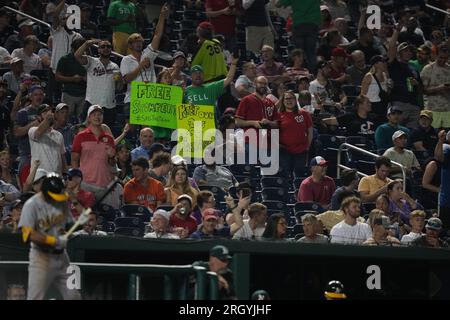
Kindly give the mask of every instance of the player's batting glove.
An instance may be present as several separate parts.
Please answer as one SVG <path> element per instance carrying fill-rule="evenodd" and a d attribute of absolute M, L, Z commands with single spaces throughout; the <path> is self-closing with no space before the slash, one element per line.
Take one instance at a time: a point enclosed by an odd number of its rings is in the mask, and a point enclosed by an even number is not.
<path fill-rule="evenodd" d="M 67 243 L 68 239 L 64 236 L 58 236 L 57 239 L 56 246 L 55 244 L 55 249 L 60 250 L 62 250 L 66 248 Z"/>

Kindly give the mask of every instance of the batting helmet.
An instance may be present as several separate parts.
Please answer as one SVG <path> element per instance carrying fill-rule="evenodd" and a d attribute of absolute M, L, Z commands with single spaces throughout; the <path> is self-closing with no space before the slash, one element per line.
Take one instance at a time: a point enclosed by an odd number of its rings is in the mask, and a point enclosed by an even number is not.
<path fill-rule="evenodd" d="M 65 187 L 63 179 L 59 175 L 55 173 L 49 173 L 44 179 L 42 185 L 41 191 L 48 200 L 53 200 L 58 202 L 62 202 L 68 200 L 68 195 L 64 192 Z"/>
<path fill-rule="evenodd" d="M 331 299 L 345 299 L 347 298 L 344 292 L 344 287 L 342 283 L 339 281 L 333 280 L 328 283 L 328 284 L 324 293 L 325 297 Z"/>

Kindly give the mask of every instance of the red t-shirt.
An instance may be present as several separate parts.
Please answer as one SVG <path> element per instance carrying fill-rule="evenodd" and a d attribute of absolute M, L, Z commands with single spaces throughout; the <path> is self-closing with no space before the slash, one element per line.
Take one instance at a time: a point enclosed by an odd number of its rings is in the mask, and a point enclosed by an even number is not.
<path fill-rule="evenodd" d="M 220 15 L 209 19 L 211 23 L 214 27 L 214 31 L 216 34 L 231 35 L 235 35 L 236 19 L 236 15 Z M 209 9 L 211 11 L 218 11 L 230 6 L 228 0 L 206 0 L 205 5 L 205 9 Z M 240 11 L 241 4 L 240 6 L 240 1 L 236 0 L 234 8 Z"/>
<path fill-rule="evenodd" d="M 324 207 L 327 207 L 331 202 L 331 198 L 336 188 L 334 180 L 330 177 L 326 176 L 318 183 L 314 182 L 312 176 L 310 176 L 301 183 L 298 195 L 298 201 L 303 202 L 315 202 L 320 204 Z"/>
<path fill-rule="evenodd" d="M 97 138 L 89 127 L 76 135 L 73 142 L 72 151 L 73 152 L 80 154 L 80 169 L 83 173 L 83 181 L 88 184 L 94 185 L 100 187 L 105 187 L 115 178 L 108 163 L 108 156 L 106 152 L 106 146 L 108 145 L 114 149 L 114 139 L 107 132 L 103 131 Z"/>
<path fill-rule="evenodd" d="M 288 152 L 296 154 L 304 152 L 308 147 L 308 138 L 307 140 L 308 129 L 312 127 L 312 119 L 310 114 L 306 111 L 300 108 L 298 113 L 292 112 L 279 112 L 280 124 L 280 144 L 285 147 Z"/>
<path fill-rule="evenodd" d="M 337 70 L 336 70 L 333 68 L 331 68 L 330 75 L 329 75 L 331 79 L 336 79 L 344 75 L 345 73 L 345 68 L 341 68 Z"/>
<path fill-rule="evenodd" d="M 171 228 L 175 228 L 180 227 L 188 229 L 189 235 L 196 231 L 197 231 L 197 224 L 196 220 L 192 217 L 190 216 L 185 220 L 178 218 L 176 214 L 172 214 L 170 217 L 169 224 Z"/>
<path fill-rule="evenodd" d="M 235 117 L 248 121 L 259 121 L 265 118 L 271 121 L 279 121 L 279 116 L 278 111 L 273 102 L 269 99 L 265 98 L 261 100 L 254 94 L 250 94 L 242 99 L 237 109 Z M 263 141 L 260 146 L 259 141 L 259 133 L 258 136 L 258 147 L 263 147 Z M 268 141 L 270 141 L 270 130 L 267 130 L 268 137 Z M 249 128 L 244 128 L 244 131 L 255 128 L 247 127 Z M 246 137 L 246 143 L 250 143 L 248 137 Z"/>
<path fill-rule="evenodd" d="M 76 198 L 79 203 L 85 208 L 91 208 L 94 206 L 95 202 L 95 195 L 91 192 L 90 192 L 80 189 L 77 194 Z M 70 204 L 72 215 L 75 219 L 79 217 L 79 214 L 76 209 L 72 204 Z"/>

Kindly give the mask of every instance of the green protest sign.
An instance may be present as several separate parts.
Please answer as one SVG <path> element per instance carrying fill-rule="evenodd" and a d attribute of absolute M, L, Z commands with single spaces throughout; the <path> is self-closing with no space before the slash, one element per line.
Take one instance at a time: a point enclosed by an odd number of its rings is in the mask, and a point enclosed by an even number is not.
<path fill-rule="evenodd" d="M 130 123 L 150 126 L 154 126 L 173 129 L 177 129 L 177 120 L 176 116 L 177 112 L 177 106 L 182 103 L 183 97 L 183 91 L 181 87 L 155 83 L 133 82 L 131 84 L 130 109 Z"/>

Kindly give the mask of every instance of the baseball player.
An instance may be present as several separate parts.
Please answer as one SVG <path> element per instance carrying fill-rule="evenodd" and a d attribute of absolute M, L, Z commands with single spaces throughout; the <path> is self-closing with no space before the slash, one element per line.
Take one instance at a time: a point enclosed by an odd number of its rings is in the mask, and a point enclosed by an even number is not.
<path fill-rule="evenodd" d="M 67 286 L 69 259 L 65 249 L 67 240 L 63 235 L 65 231 L 66 224 L 73 221 L 67 202 L 68 196 L 65 192 L 65 188 L 63 180 L 60 176 L 54 173 L 49 173 L 43 180 L 41 191 L 29 199 L 24 205 L 19 223 L 19 228 L 21 228 L 24 242 L 31 241 L 31 247 L 29 257 L 28 300 L 42 300 L 51 284 L 54 284 L 61 294 L 64 299 L 81 299 L 80 293 L 74 289 L 69 289 Z"/>

